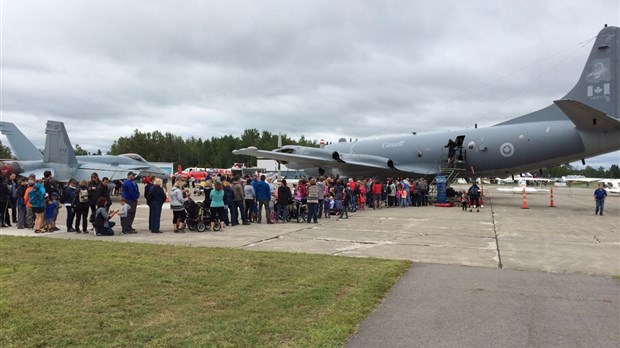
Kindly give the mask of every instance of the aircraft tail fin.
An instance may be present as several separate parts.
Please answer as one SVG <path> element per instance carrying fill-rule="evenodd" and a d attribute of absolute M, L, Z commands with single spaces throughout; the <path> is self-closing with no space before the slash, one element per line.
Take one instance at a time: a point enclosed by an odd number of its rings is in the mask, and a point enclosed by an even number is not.
<path fill-rule="evenodd" d="M 616 27 L 605 27 L 599 32 L 580 78 L 575 86 L 563 99 L 574 100 L 584 104 L 614 118 L 620 118 L 620 87 L 619 83 L 620 79 L 620 54 L 618 51 L 620 48 L 620 28 Z"/>
<path fill-rule="evenodd" d="M 43 160 L 43 155 L 34 145 L 13 123 L 7 122 L 0 122 L 0 133 L 4 134 L 7 138 L 14 155 L 18 160 L 25 161 Z"/>
<path fill-rule="evenodd" d="M 77 160 L 72 146 L 63 123 L 56 121 L 47 121 L 46 134 L 46 140 L 44 152 L 44 163 L 61 163 L 70 165 L 77 164 Z"/>

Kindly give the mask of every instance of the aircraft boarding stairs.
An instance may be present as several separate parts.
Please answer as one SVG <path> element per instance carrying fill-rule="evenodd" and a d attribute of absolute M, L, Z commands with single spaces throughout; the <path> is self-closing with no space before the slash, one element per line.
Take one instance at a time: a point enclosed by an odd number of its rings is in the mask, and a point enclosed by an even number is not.
<path fill-rule="evenodd" d="M 442 175 L 446 177 L 446 182 L 448 186 L 460 176 L 466 172 L 467 168 L 466 169 L 465 151 L 463 150 L 455 159 L 453 163 L 450 163 L 448 157 L 447 153 L 442 153 L 442 157 L 440 163 L 439 170 L 437 174 L 432 180 L 429 186 L 429 204 L 434 204 L 437 200 L 437 193 L 436 176 L 438 175 Z M 448 197 L 447 200 L 449 202 L 453 201 L 452 197 Z"/>

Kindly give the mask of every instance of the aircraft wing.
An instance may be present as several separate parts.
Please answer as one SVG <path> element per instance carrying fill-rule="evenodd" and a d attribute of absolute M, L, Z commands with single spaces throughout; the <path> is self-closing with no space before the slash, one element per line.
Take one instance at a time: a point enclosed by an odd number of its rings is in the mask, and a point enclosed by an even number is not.
<path fill-rule="evenodd" d="M 92 162 L 83 162 L 73 174 L 74 178 L 79 180 L 84 179 L 89 180 L 92 173 L 96 172 L 100 178 L 107 177 L 111 180 L 123 179 L 127 178 L 127 174 L 131 171 L 135 172 L 138 174 L 143 170 L 149 169 L 149 166 L 122 165 L 107 165 L 102 163 Z"/>
<path fill-rule="evenodd" d="M 261 158 L 273 159 L 286 163 L 289 168 L 295 168 L 299 169 L 320 167 L 325 168 L 334 168 L 349 173 L 356 173 L 360 174 L 367 170 L 372 171 L 373 175 L 383 175 L 387 176 L 397 174 L 428 174 L 437 172 L 436 166 L 399 165 L 395 165 L 391 159 L 379 156 L 360 154 L 352 154 L 340 153 L 326 149 L 296 146 L 288 146 L 279 150 L 269 151 L 259 150 L 255 147 L 250 147 L 232 151 L 236 155 L 246 155 Z M 296 150 L 293 152 L 284 152 L 292 149 Z"/>
<path fill-rule="evenodd" d="M 272 159 L 285 162 L 292 162 L 299 165 L 308 167 L 325 166 L 331 166 L 336 162 L 332 157 L 328 157 L 326 151 L 324 156 L 314 155 L 310 155 L 272 151 L 259 150 L 255 147 L 249 147 L 237 150 L 233 150 L 233 154 L 238 155 L 245 155 L 262 158 Z"/>

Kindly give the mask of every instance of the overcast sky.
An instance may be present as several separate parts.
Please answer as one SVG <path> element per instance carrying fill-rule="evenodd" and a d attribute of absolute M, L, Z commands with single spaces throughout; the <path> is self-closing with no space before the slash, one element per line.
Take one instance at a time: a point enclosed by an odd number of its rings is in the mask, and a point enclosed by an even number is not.
<path fill-rule="evenodd" d="M 72 142 L 90 151 L 107 151 L 114 140 L 133 134 L 133 130 L 170 132 L 183 137 L 218 137 L 229 134 L 240 136 L 244 129 L 250 128 L 336 142 L 339 137 L 363 138 L 414 131 L 419 132 L 489 126 L 549 105 L 553 100 L 563 97 L 578 80 L 597 33 L 606 24 L 620 26 L 619 0 L 487 1 L 333 1 L 261 1 L 51 0 L 2 0 L 2 120 L 14 123 L 42 149 L 46 119 L 64 121 Z M 586 162 L 594 166 L 620 162 L 620 151 Z"/>

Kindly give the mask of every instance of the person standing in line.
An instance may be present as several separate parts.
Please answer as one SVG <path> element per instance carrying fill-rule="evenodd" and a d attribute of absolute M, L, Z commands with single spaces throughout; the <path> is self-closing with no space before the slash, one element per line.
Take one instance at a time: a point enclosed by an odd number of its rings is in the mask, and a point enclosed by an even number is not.
<path fill-rule="evenodd" d="M 87 229 L 88 219 L 88 214 L 90 206 L 90 197 L 91 193 L 88 187 L 88 182 L 85 180 L 81 180 L 78 187 L 75 192 L 73 197 L 72 204 L 72 209 L 75 215 L 75 227 L 74 229 L 76 233 L 88 233 Z M 80 222 L 82 224 L 82 228 L 80 231 Z"/>
<path fill-rule="evenodd" d="M 371 188 L 373 198 L 373 202 L 374 204 L 373 209 L 381 209 L 382 198 L 383 186 L 380 180 L 379 179 L 375 179 L 372 185 L 372 190 Z"/>
<path fill-rule="evenodd" d="M 246 183 L 243 188 L 244 192 L 245 212 L 246 218 L 249 224 L 252 220 L 252 208 L 255 204 L 256 196 L 254 188 L 252 184 L 252 179 L 246 178 Z"/>
<path fill-rule="evenodd" d="M 34 226 L 35 217 L 30 200 L 29 194 L 33 189 L 36 182 L 36 177 L 34 174 L 30 174 L 28 178 L 27 184 L 27 188 L 25 189 L 23 199 L 24 197 L 24 204 L 26 208 L 25 219 L 25 227 L 31 230 Z"/>
<path fill-rule="evenodd" d="M 599 183 L 597 188 L 594 193 L 595 205 L 596 203 L 595 211 L 595 215 L 600 214 L 602 217 L 604 208 L 604 204 L 607 194 L 606 190 L 604 189 L 604 185 L 603 183 Z"/>
<path fill-rule="evenodd" d="M 73 178 L 71 178 L 68 184 L 63 191 L 63 197 L 62 202 L 63 202 L 67 212 L 66 223 L 67 232 L 77 232 L 73 227 L 74 217 L 75 219 L 75 213 L 73 207 L 73 202 L 75 193 L 77 189 L 76 186 L 76 180 Z"/>
<path fill-rule="evenodd" d="M 129 172 L 127 175 L 127 179 L 123 182 L 122 196 L 125 200 L 128 205 L 129 205 L 130 209 L 127 215 L 127 222 L 129 230 L 125 233 L 131 233 L 136 231 L 133 227 L 133 222 L 135 218 L 136 212 L 139 196 L 139 191 L 137 185 L 134 181 L 137 175 L 133 172 Z"/>
<path fill-rule="evenodd" d="M 17 190 L 17 198 L 18 216 L 17 225 L 18 223 L 17 229 L 24 229 L 26 225 L 26 207 L 24 199 L 25 192 L 28 187 L 28 180 L 26 177 L 22 177 L 19 181 L 19 186 Z"/>
<path fill-rule="evenodd" d="M 220 181 L 216 181 L 214 185 L 214 189 L 210 193 L 211 203 L 210 207 L 211 217 L 211 230 L 214 231 L 215 222 L 219 221 L 221 227 L 221 231 L 223 231 L 225 227 L 225 223 L 223 219 L 224 209 L 225 204 L 224 201 L 224 192 L 222 183 Z"/>
<path fill-rule="evenodd" d="M 472 212 L 472 206 L 477 209 L 477 212 L 479 212 L 479 206 L 480 206 L 479 202 L 480 194 L 480 190 L 476 182 L 474 181 L 471 187 L 470 187 L 468 191 L 471 203 L 470 210 L 468 211 Z"/>
<path fill-rule="evenodd" d="M 276 223 L 278 220 L 283 223 L 287 222 L 288 208 L 289 203 L 293 201 L 291 191 L 285 179 L 281 179 L 281 184 L 278 188 L 277 195 L 277 210 Z"/>
<path fill-rule="evenodd" d="M 186 217 L 186 213 L 184 207 L 185 202 L 189 199 L 187 195 L 188 191 L 183 191 L 184 184 L 182 180 L 177 180 L 173 185 L 170 195 L 170 208 L 173 213 L 173 229 L 174 233 L 184 233 Z"/>
<path fill-rule="evenodd" d="M 96 205 L 101 191 L 97 189 L 101 183 L 98 175 L 95 171 L 91 175 L 91 180 L 87 183 L 89 195 L 89 205 L 91 212 L 90 218 L 89 219 L 91 223 L 94 222 L 94 215 L 97 208 Z"/>
<path fill-rule="evenodd" d="M 319 208 L 318 200 L 319 190 L 317 186 L 314 178 L 309 180 L 308 192 L 307 197 L 308 212 L 307 219 L 307 223 L 311 223 L 311 219 L 315 223 L 317 223 L 318 215 L 318 206 Z M 345 209 L 346 211 L 346 206 Z"/>
<path fill-rule="evenodd" d="M 255 189 L 258 202 L 259 203 L 257 215 L 257 223 L 261 223 L 263 206 L 265 210 L 267 224 L 273 223 L 270 221 L 271 211 L 269 204 L 271 197 L 271 188 L 269 184 L 265 180 L 265 175 L 261 175 L 259 180 L 255 185 Z"/>
<path fill-rule="evenodd" d="M 324 182 L 324 178 L 320 175 L 318 179 L 316 182 L 317 187 L 319 190 L 318 197 L 319 211 L 318 218 L 321 219 L 323 214 L 320 213 L 324 204 L 325 195 L 326 189 L 325 191 L 326 186 Z"/>
<path fill-rule="evenodd" d="M 233 193 L 233 206 L 232 223 L 233 226 L 239 224 L 239 217 L 241 217 L 241 221 L 243 225 L 247 225 L 250 223 L 247 221 L 246 212 L 244 206 L 244 191 L 240 180 L 238 176 L 234 176 L 233 179 L 233 183 L 232 187 Z"/>
<path fill-rule="evenodd" d="M 149 207 L 149 224 L 152 233 L 162 233 L 160 230 L 161 214 L 163 205 L 166 200 L 166 195 L 162 187 L 163 179 L 157 178 L 154 182 L 151 188 L 147 197 L 147 204 Z"/>
<path fill-rule="evenodd" d="M 234 194 L 231 187 L 230 183 L 226 180 L 222 178 L 221 182 L 223 186 L 224 194 L 224 204 L 223 219 L 226 226 L 230 226 L 231 218 L 229 218 L 229 209 L 232 217 L 232 210 L 234 203 Z"/>
<path fill-rule="evenodd" d="M 9 184 L 9 180 L 4 175 L 0 174 L 0 212 L 2 219 L 1 227 L 7 227 L 11 226 L 10 221 L 10 215 L 8 210 L 10 203 L 11 190 Z"/>
<path fill-rule="evenodd" d="M 11 193 L 10 198 L 10 202 L 12 222 L 14 223 L 18 223 L 18 216 L 17 218 L 18 210 L 17 198 L 18 196 L 17 191 L 20 185 L 17 181 L 15 173 L 11 173 L 9 177 L 9 185 Z"/>
<path fill-rule="evenodd" d="M 45 189 L 43 185 L 43 180 L 38 180 L 34 185 L 32 189 L 28 193 L 29 202 L 32 207 L 32 210 L 34 214 L 34 233 L 42 233 L 43 223 L 44 223 L 45 201 Z"/>

